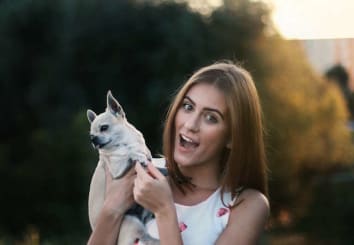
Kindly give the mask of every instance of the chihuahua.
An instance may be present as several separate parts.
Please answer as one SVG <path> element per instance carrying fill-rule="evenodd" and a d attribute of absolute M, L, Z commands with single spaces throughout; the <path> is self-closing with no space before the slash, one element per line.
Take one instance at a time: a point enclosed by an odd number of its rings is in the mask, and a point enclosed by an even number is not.
<path fill-rule="evenodd" d="M 122 107 L 114 97 L 110 91 L 107 92 L 107 106 L 105 112 L 98 115 L 91 110 L 87 110 L 87 117 L 90 123 L 90 137 L 93 147 L 99 151 L 99 160 L 91 181 L 89 195 L 89 219 L 92 230 L 95 227 L 98 216 L 102 208 L 105 197 L 105 190 L 106 180 L 105 167 L 107 168 L 114 179 L 122 178 L 136 163 L 140 163 L 145 167 L 148 161 L 152 161 L 152 157 L 141 132 L 128 122 Z M 145 228 L 145 224 L 153 217 L 152 213 L 135 203 L 126 213 L 120 227 L 118 242 L 119 245 L 129 245 L 138 244 L 152 245 L 156 245 L 160 244 L 158 240 L 148 235 Z"/>

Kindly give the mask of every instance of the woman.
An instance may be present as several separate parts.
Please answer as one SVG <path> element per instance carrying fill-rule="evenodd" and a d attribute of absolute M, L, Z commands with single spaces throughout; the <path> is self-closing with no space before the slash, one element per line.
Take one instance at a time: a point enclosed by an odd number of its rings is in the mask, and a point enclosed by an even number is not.
<path fill-rule="evenodd" d="M 116 190 L 114 180 L 108 183 L 107 198 L 96 229 L 92 233 L 89 243 L 101 239 L 111 239 L 112 244 L 116 241 L 118 229 L 124 212 L 134 200 L 154 213 L 155 219 L 146 224 L 150 235 L 160 239 L 161 244 L 189 244 L 193 245 L 220 244 L 256 244 L 269 215 L 269 204 L 267 198 L 266 158 L 264 149 L 261 110 L 258 95 L 250 74 L 242 68 L 231 63 L 221 62 L 200 69 L 189 79 L 179 91 L 167 115 L 163 139 L 163 150 L 169 175 L 165 177 L 150 163 L 146 172 L 138 163 L 135 168 L 136 178 L 133 170 L 120 181 L 119 185 L 125 184 L 128 190 L 133 189 L 133 195 L 128 191 Z"/>

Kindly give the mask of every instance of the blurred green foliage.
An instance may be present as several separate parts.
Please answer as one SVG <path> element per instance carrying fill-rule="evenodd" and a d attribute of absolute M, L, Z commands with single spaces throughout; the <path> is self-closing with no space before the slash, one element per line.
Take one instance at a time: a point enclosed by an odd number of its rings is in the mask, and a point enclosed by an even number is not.
<path fill-rule="evenodd" d="M 352 228 L 354 224 L 354 199 L 352 194 L 352 190 L 354 178 L 354 173 L 352 168 L 350 171 L 336 173 L 323 176 L 317 179 L 315 186 L 314 197 L 310 207 L 311 212 L 306 214 L 298 223 L 299 230 L 307 233 L 309 237 L 315 238 L 323 242 L 321 244 L 352 244 L 354 240 L 354 235 L 352 232 Z"/>
<path fill-rule="evenodd" d="M 142 131 L 153 154 L 161 153 L 161 137 L 164 115 L 170 100 L 175 91 L 192 72 L 201 66 L 223 59 L 239 60 L 253 74 L 262 99 L 266 124 L 270 174 L 270 199 L 273 210 L 272 216 L 275 223 L 281 210 L 288 210 L 297 220 L 309 214 L 309 206 L 316 177 L 353 162 L 351 136 L 345 125 L 347 118 L 347 110 L 338 89 L 325 82 L 310 69 L 298 44 L 287 42 L 275 35 L 269 20 L 269 10 L 262 2 L 247 0 L 227 1 L 208 16 L 192 11 L 187 4 L 170 1 L 56 0 L 47 1 L 43 0 L 2 0 L 0 4 L 0 98 L 2 106 L 2 119 L 0 123 L 0 192 L 2 197 L 0 213 L 0 237 L 19 237 L 33 230 L 40 233 L 40 241 L 47 241 L 54 237 L 74 241 L 87 239 L 90 232 L 87 215 L 87 195 L 91 176 L 97 161 L 97 153 L 90 147 L 88 135 L 89 125 L 86 118 L 86 109 L 90 108 L 97 112 L 105 110 L 105 94 L 109 88 L 122 105 L 129 120 Z"/>

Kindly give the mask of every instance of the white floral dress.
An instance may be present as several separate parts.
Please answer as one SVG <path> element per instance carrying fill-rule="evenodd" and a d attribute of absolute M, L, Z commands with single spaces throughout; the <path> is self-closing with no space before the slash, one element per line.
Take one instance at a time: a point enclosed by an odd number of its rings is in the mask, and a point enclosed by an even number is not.
<path fill-rule="evenodd" d="M 229 207 L 235 202 L 237 197 L 232 200 L 231 193 L 229 192 L 224 193 L 223 197 L 224 203 L 229 205 L 225 207 L 221 199 L 221 188 L 219 188 L 205 200 L 195 205 L 188 206 L 175 203 L 176 211 L 182 238 L 184 245 L 213 245 L 216 241 L 227 225 L 230 213 Z M 155 219 L 151 219 L 146 225 L 148 233 L 153 237 L 159 239 L 159 236 L 157 226 Z"/>

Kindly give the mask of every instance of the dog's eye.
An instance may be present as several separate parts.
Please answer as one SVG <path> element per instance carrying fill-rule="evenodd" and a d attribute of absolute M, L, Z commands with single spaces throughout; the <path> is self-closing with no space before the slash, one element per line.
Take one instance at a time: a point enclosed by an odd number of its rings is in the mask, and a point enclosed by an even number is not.
<path fill-rule="evenodd" d="M 102 125 L 100 128 L 101 133 L 102 132 L 106 131 L 109 127 L 108 125 Z"/>

